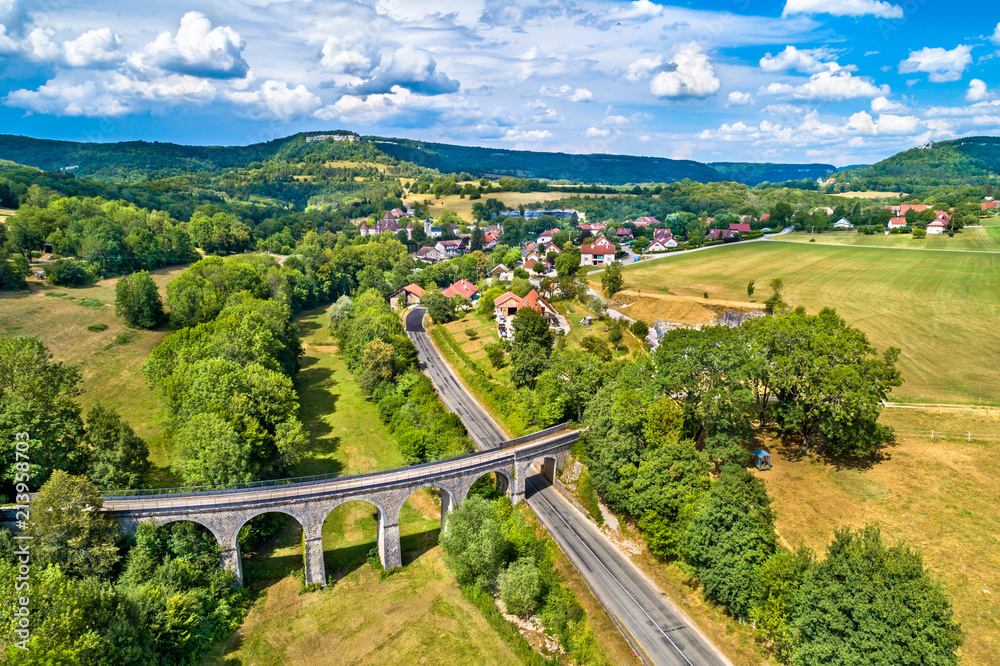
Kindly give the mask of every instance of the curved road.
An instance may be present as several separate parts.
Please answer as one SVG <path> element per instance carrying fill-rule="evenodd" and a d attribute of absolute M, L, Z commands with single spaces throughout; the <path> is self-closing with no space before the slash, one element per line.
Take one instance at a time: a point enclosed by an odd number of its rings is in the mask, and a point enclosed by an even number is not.
<path fill-rule="evenodd" d="M 627 557 L 621 554 L 587 517 L 546 481 L 542 475 L 536 473 L 526 479 L 526 501 L 605 608 L 620 625 L 625 627 L 630 642 L 637 643 L 654 664 L 666 666 L 713 666 L 730 664 L 725 658 Z M 406 313 L 406 330 L 418 350 L 422 367 L 432 380 L 446 406 L 458 414 L 480 448 L 494 448 L 507 437 L 483 409 L 468 393 L 433 345 L 422 324 L 424 311 L 418 308 Z"/>

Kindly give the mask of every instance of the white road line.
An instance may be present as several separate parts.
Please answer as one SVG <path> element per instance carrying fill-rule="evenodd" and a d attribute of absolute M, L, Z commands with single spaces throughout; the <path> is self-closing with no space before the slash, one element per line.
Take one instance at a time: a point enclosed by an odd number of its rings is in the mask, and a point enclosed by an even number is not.
<path fill-rule="evenodd" d="M 546 497 L 544 497 L 534 483 L 531 482 L 530 478 L 525 478 L 526 482 L 530 484 L 537 494 L 562 521 L 567 527 L 591 553 L 611 577 L 632 600 L 636 605 L 657 629 L 670 643 L 689 666 L 694 666 L 693 662 L 690 661 L 685 654 L 679 647 L 659 625 L 642 605 L 611 571 L 603 561 L 591 547 L 587 542 Z"/>

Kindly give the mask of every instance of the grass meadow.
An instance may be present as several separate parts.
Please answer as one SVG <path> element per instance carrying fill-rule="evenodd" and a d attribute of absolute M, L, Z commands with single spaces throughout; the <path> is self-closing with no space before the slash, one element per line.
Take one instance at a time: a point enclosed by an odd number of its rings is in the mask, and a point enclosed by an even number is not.
<path fill-rule="evenodd" d="M 893 345 L 903 350 L 898 364 L 905 383 L 893 394 L 896 399 L 931 402 L 1000 403 L 997 386 L 1000 349 L 993 342 L 1000 323 L 1000 254 L 904 251 L 846 246 L 842 247 L 767 241 L 719 246 L 708 250 L 686 253 L 627 267 L 624 272 L 627 290 L 662 293 L 701 300 L 706 291 L 710 297 L 757 307 L 769 294 L 767 283 L 775 277 L 784 281 L 784 299 L 793 306 L 803 306 L 812 313 L 831 306 L 851 324 L 862 330 L 879 350 Z M 746 285 L 751 279 L 756 281 L 755 303 L 747 302 Z"/>
<path fill-rule="evenodd" d="M 840 231 L 812 235 L 807 232 L 798 232 L 781 236 L 781 242 L 809 242 L 814 239 L 816 244 L 833 244 L 866 247 L 975 251 L 986 252 L 1000 252 L 1000 227 L 983 226 L 968 228 L 952 237 L 945 234 L 930 234 L 922 239 L 916 239 L 910 234 L 878 234 L 869 236 L 852 231 Z"/>

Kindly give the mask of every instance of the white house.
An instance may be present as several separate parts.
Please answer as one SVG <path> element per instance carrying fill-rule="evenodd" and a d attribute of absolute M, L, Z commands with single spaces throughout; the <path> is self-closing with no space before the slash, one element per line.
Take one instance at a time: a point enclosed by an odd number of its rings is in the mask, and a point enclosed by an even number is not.
<path fill-rule="evenodd" d="M 678 245 L 677 241 L 672 237 L 665 237 L 661 239 L 654 239 L 646 248 L 645 252 L 661 252 L 666 251 L 671 248 L 677 247 Z"/>
<path fill-rule="evenodd" d="M 463 253 L 462 242 L 461 240 L 439 240 L 434 247 L 438 252 L 443 254 L 449 258 L 457 256 Z"/>
<path fill-rule="evenodd" d="M 613 244 L 609 247 L 598 244 L 592 245 L 583 245 L 581 248 L 581 262 L 583 266 L 605 266 L 614 262 L 615 254 L 615 250 Z"/>
<path fill-rule="evenodd" d="M 901 228 L 907 225 L 907 220 L 903 217 L 897 217 L 889 219 L 891 220 L 888 223 L 888 230 L 897 229 Z"/>
<path fill-rule="evenodd" d="M 853 229 L 854 225 L 845 218 L 841 218 L 836 222 L 831 225 L 835 229 Z"/>
<path fill-rule="evenodd" d="M 927 225 L 926 232 L 929 234 L 940 234 L 944 233 L 946 229 L 946 225 L 943 221 L 939 220 L 935 220 Z"/>
<path fill-rule="evenodd" d="M 551 229 L 541 233 L 537 238 L 537 242 L 542 245 L 546 244 L 551 243 L 554 236 L 556 234 L 561 230 L 558 229 Z"/>

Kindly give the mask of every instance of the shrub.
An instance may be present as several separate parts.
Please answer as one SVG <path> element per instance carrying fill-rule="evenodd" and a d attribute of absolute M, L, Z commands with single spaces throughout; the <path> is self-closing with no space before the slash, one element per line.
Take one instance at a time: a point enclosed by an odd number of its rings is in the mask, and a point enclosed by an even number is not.
<path fill-rule="evenodd" d="M 465 335 L 471 340 L 474 340 L 478 338 L 478 332 L 474 327 L 469 327 L 464 330 Z"/>
<path fill-rule="evenodd" d="M 491 343 L 484 347 L 488 360 L 495 369 L 502 369 L 506 364 L 505 354 L 501 345 L 497 343 Z"/>
<path fill-rule="evenodd" d="M 93 324 L 88 326 L 86 330 L 93 332 L 101 332 L 108 329 L 108 325 L 103 323 Z"/>
<path fill-rule="evenodd" d="M 649 326 L 644 321 L 638 320 L 631 325 L 630 330 L 635 336 L 641 340 L 645 339 L 649 332 Z"/>
<path fill-rule="evenodd" d="M 538 599 L 541 593 L 542 585 L 538 566 L 533 557 L 522 557 L 508 566 L 498 577 L 498 585 L 501 597 L 509 613 L 526 618 L 533 614 L 538 606 Z"/>
<path fill-rule="evenodd" d="M 96 277 L 92 270 L 82 261 L 74 259 L 61 259 L 50 265 L 45 269 L 46 277 L 48 284 L 63 286 L 69 285 L 76 286 L 86 285 L 95 281 Z"/>

